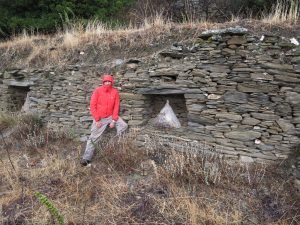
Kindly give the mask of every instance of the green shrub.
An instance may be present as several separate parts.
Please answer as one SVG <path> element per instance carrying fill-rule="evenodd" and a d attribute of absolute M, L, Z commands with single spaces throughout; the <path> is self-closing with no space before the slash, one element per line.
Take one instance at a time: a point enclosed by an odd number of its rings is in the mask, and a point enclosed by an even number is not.
<path fill-rule="evenodd" d="M 84 1 L 66 0 L 42 0 L 38 1 L 30 0 L 26 1 L 20 0 L 8 1 L 10 0 L 2 0 L 0 3 L 0 37 L 6 35 L 8 36 L 15 33 L 19 33 L 25 30 L 32 30 L 47 33 L 56 31 L 59 28 L 64 28 L 65 23 L 74 22 L 77 20 L 88 19 L 95 19 L 103 21 L 107 21 L 117 17 L 115 16 L 125 7 L 129 6 L 134 0 L 88 0 Z"/>
<path fill-rule="evenodd" d="M 51 215 L 57 220 L 60 225 L 64 225 L 64 218 L 60 213 L 58 210 L 48 198 L 44 195 L 39 192 L 35 192 L 35 195 L 42 204 L 46 206 Z"/>

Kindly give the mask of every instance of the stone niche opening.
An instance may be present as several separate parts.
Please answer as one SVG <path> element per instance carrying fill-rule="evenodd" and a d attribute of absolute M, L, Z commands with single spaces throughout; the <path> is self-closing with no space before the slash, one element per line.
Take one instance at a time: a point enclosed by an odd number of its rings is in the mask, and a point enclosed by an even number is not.
<path fill-rule="evenodd" d="M 161 110 L 165 105 L 168 99 L 169 103 L 178 119 L 180 121 L 182 128 L 186 128 L 187 126 L 187 111 L 186 102 L 183 94 L 167 94 L 163 95 L 155 94 L 148 94 L 144 96 L 146 96 L 148 100 L 148 104 L 147 117 L 148 117 L 147 122 L 148 125 L 152 125 L 152 122 L 154 118 L 158 115 Z"/>
<path fill-rule="evenodd" d="M 7 99 L 8 109 L 13 112 L 21 111 L 21 110 L 24 105 L 26 101 L 27 95 L 30 90 L 30 87 L 28 86 L 14 86 L 10 85 L 9 87 L 8 85 L 8 97 Z"/>

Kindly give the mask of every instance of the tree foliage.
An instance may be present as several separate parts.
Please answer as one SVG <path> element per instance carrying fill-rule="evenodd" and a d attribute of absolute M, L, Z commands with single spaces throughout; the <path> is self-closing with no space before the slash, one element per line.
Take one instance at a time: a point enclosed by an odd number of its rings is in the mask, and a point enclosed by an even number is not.
<path fill-rule="evenodd" d="M 95 19 L 103 21 L 107 21 L 117 17 L 115 16 L 124 8 L 130 5 L 135 0 L 0 0 L 0 34 L 2 37 L 21 32 L 23 29 L 39 31 L 39 32 L 50 33 L 62 27 L 66 20 L 80 20 Z"/>

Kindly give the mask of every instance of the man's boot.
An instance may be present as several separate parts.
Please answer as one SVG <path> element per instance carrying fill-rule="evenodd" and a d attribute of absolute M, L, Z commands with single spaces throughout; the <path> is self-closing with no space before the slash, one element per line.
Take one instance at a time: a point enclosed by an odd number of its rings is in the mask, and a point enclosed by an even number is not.
<path fill-rule="evenodd" d="M 92 162 L 89 160 L 82 159 L 80 162 L 80 163 L 82 166 L 86 166 Z"/>

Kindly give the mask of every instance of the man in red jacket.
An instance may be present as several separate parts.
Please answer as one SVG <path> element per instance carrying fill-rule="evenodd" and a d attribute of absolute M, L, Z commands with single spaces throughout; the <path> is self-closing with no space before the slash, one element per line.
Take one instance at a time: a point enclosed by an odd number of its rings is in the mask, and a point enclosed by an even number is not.
<path fill-rule="evenodd" d="M 119 135 L 126 130 L 128 126 L 119 115 L 119 111 L 120 101 L 119 94 L 117 89 L 113 87 L 114 80 L 112 75 L 104 74 L 102 80 L 102 86 L 96 88 L 93 92 L 90 102 L 90 109 L 93 119 L 93 123 L 91 129 L 91 134 L 87 142 L 86 147 L 81 163 L 84 167 L 90 163 L 94 153 L 95 148 L 95 144 L 99 141 L 100 137 L 105 130 L 108 125 L 112 128 L 116 127 L 117 131 L 117 135 Z"/>

